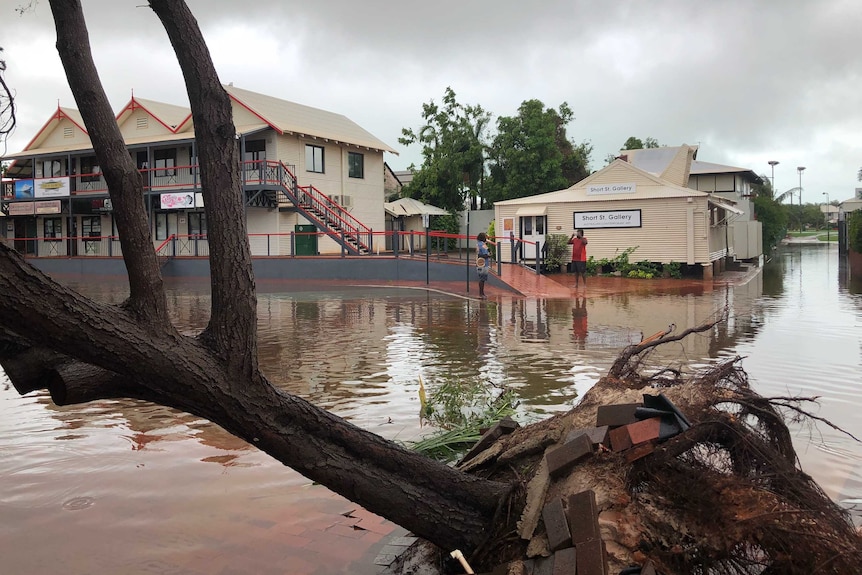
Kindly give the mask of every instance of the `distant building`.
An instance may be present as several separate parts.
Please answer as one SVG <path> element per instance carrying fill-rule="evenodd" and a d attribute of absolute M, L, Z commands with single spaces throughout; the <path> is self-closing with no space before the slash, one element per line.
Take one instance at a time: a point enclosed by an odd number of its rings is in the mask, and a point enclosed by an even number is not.
<path fill-rule="evenodd" d="M 714 193 L 693 189 L 689 184 L 696 147 L 683 145 L 679 147 L 626 151 L 609 165 L 567 189 L 495 203 L 496 235 L 505 239 L 510 234 L 523 240 L 518 248 L 522 259 L 533 260 L 549 234 L 571 235 L 576 229 L 584 228 L 589 241 L 588 254 L 596 259 L 613 258 L 627 248 L 637 248 L 631 257 L 632 261 L 647 261 L 666 264 L 674 262 L 702 268 L 704 277 L 711 277 L 722 270 L 735 253 L 732 221 L 744 215 L 736 200 Z M 501 258 L 506 262 L 511 256 L 509 242 L 503 241 Z"/>

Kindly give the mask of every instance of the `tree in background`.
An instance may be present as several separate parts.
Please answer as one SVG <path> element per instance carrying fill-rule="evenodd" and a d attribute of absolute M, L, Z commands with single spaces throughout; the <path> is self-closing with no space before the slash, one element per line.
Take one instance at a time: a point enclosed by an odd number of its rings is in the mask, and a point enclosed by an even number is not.
<path fill-rule="evenodd" d="M 631 150 L 646 149 L 659 148 L 660 146 L 656 138 L 648 137 L 643 140 L 633 136 L 627 139 L 620 150 Z M 618 156 L 614 154 L 609 154 L 605 160 L 606 165 L 614 161 Z"/>
<path fill-rule="evenodd" d="M 766 255 L 771 253 L 787 232 L 789 213 L 788 207 L 780 203 L 780 200 L 774 197 L 774 191 L 770 179 L 763 174 L 760 179 L 765 183 L 752 185 L 752 190 L 755 219 L 762 224 L 762 252 Z"/>
<path fill-rule="evenodd" d="M 626 141 L 621 149 L 624 150 L 650 149 L 659 147 L 658 141 L 654 138 L 648 137 L 643 140 L 636 137 L 629 137 Z"/>
<path fill-rule="evenodd" d="M 455 92 L 447 86 L 440 106 L 432 101 L 423 105 L 422 117 L 426 124 L 417 130 L 403 128 L 399 142 L 406 146 L 418 143 L 422 146 L 423 163 L 409 184 L 401 191 L 405 197 L 412 197 L 453 212 L 460 212 L 465 206 L 465 201 L 469 196 L 473 207 L 483 204 L 483 192 L 482 188 L 485 172 L 485 133 L 491 116 L 480 106 L 463 105 L 457 102 Z"/>
<path fill-rule="evenodd" d="M 575 146 L 567 137 L 566 126 L 573 118 L 573 114 L 567 103 L 562 103 L 557 110 L 547 107 L 540 101 L 534 99 L 522 102 L 515 117 L 499 117 L 497 123 L 497 133 L 489 147 L 489 180 L 486 186 L 486 197 L 495 201 L 528 196 L 566 188 L 589 175 L 589 157 L 593 148 L 587 141 Z"/>

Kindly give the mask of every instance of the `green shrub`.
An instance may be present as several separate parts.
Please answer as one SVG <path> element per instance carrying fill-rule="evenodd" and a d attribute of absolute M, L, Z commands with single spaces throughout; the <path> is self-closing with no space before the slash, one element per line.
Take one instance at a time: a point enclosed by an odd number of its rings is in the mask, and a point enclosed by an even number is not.
<path fill-rule="evenodd" d="M 679 279 L 682 277 L 682 263 L 672 261 L 668 264 L 663 264 L 663 275 L 670 278 Z"/>
<path fill-rule="evenodd" d="M 552 272 L 563 268 L 567 260 L 568 242 L 568 236 L 560 234 L 551 234 L 546 237 L 546 245 L 547 249 L 544 260 L 544 266 L 547 271 Z"/>

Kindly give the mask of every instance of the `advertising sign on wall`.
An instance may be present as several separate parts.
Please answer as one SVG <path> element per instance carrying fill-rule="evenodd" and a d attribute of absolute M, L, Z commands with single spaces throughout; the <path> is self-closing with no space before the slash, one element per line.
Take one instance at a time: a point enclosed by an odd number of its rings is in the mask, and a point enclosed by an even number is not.
<path fill-rule="evenodd" d="M 14 195 L 15 199 L 34 199 L 34 182 L 31 178 L 26 180 L 16 180 L 14 184 Z"/>
<path fill-rule="evenodd" d="M 42 201 L 34 202 L 35 212 L 38 215 L 57 214 L 61 213 L 61 200 L 54 200 L 52 201 Z"/>
<path fill-rule="evenodd" d="M 194 208 L 194 196 L 190 194 L 163 193 L 160 197 L 161 209 L 187 209 Z"/>
<path fill-rule="evenodd" d="M 9 211 L 8 214 L 10 216 L 17 216 L 22 215 L 27 216 L 34 215 L 35 211 L 34 202 L 19 202 L 15 203 L 9 203 L 8 206 Z"/>
<path fill-rule="evenodd" d="M 641 210 L 636 210 L 597 211 L 583 212 L 574 212 L 574 225 L 575 229 L 618 228 L 637 228 L 641 227 Z"/>
<path fill-rule="evenodd" d="M 45 198 L 66 197 L 70 196 L 70 177 L 55 177 L 49 178 L 39 179 L 35 181 L 34 192 L 36 198 Z"/>

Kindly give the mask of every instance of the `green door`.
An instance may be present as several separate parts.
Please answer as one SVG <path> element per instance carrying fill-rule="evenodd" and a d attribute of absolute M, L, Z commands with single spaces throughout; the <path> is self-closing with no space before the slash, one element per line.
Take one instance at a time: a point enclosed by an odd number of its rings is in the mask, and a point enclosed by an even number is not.
<path fill-rule="evenodd" d="M 318 251 L 318 239 L 316 233 L 317 229 L 315 225 L 295 225 L 295 243 L 296 255 L 302 256 L 305 255 L 317 255 Z"/>

